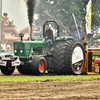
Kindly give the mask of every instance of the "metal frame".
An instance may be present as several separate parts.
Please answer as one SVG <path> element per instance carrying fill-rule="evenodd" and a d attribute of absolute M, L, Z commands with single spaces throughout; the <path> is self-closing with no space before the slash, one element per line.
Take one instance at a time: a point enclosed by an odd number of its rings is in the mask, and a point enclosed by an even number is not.
<path fill-rule="evenodd" d="M 43 36 L 44 38 L 45 30 L 45 24 L 49 22 L 52 22 L 56 24 L 57 26 L 57 37 L 59 37 L 59 26 L 56 21 L 46 21 L 43 26 Z"/>

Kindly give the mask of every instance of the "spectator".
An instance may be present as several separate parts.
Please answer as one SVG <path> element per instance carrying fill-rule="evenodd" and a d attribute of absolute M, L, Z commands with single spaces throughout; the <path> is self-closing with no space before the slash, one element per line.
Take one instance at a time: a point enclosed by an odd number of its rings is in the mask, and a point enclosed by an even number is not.
<path fill-rule="evenodd" d="M 97 43 L 93 43 L 95 44 L 91 47 L 93 48 L 97 48 Z"/>
<path fill-rule="evenodd" d="M 6 52 L 6 45 L 4 41 L 2 41 L 1 44 L 1 52 Z"/>
<path fill-rule="evenodd" d="M 8 42 L 6 46 L 6 51 L 9 52 L 11 52 L 11 47 Z"/>
<path fill-rule="evenodd" d="M 84 36 L 81 37 L 82 43 L 83 45 L 85 50 L 87 51 L 88 50 L 88 46 L 86 42 L 86 37 Z"/>
<path fill-rule="evenodd" d="M 99 40 L 97 47 L 98 48 L 100 48 L 100 42 Z"/>

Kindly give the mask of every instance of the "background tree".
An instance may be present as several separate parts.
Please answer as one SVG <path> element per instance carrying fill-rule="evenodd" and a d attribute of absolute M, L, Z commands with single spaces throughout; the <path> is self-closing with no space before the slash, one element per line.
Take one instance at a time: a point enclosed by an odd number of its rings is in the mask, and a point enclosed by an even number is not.
<path fill-rule="evenodd" d="M 46 11 L 50 13 L 52 15 L 57 19 L 62 22 L 65 26 L 70 28 L 70 29 L 73 33 L 77 34 L 76 29 L 77 28 L 71 26 L 74 25 L 74 21 L 72 17 L 71 18 L 72 13 L 74 13 L 76 18 L 77 22 L 79 21 L 86 16 L 86 6 L 89 1 L 90 0 L 40 0 L 40 2 L 37 8 L 36 9 L 36 14 L 40 15 L 39 16 L 39 18 L 36 23 L 42 26 L 45 21 L 50 20 L 50 19 L 44 12 Z M 99 3 L 100 5 L 100 0 L 92 0 L 92 15 L 95 15 L 99 20 L 100 18 L 100 8 Z M 92 29 L 93 29 L 98 26 L 99 26 L 99 22 L 92 16 Z M 85 29 L 85 23 L 86 25 L 85 18 L 83 21 L 78 24 L 79 27 L 80 25 L 83 29 L 84 31 Z"/>

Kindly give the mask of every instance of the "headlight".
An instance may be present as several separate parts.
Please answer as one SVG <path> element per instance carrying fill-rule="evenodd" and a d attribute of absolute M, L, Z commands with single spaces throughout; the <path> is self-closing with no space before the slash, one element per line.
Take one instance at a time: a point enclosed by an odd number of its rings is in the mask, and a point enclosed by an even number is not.
<path fill-rule="evenodd" d="M 20 53 L 23 53 L 23 50 L 20 50 Z"/>
<path fill-rule="evenodd" d="M 17 50 L 14 50 L 14 53 L 17 53 Z"/>

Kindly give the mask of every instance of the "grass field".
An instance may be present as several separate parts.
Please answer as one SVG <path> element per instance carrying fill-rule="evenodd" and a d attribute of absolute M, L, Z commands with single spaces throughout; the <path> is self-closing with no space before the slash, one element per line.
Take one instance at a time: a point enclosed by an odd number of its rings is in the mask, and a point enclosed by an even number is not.
<path fill-rule="evenodd" d="M 78 76 L 71 75 L 59 76 L 55 75 L 57 76 L 46 76 L 48 75 L 42 76 L 30 76 L 21 75 L 17 76 L 0 76 L 0 81 L 24 81 L 37 80 L 48 80 L 46 79 L 53 80 L 58 80 L 56 79 L 63 80 L 68 80 L 81 79 L 91 79 L 100 78 L 100 75 L 76 75 Z"/>

